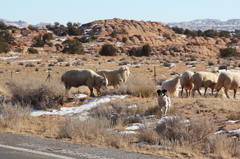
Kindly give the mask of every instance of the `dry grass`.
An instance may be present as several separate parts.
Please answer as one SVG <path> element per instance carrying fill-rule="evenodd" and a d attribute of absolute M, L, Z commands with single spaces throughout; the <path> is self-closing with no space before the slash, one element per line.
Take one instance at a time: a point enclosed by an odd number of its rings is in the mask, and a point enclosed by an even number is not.
<path fill-rule="evenodd" d="M 18 79 L 13 79 L 9 80 L 6 84 L 7 88 L 11 94 L 11 99 L 14 101 L 19 103 L 24 106 L 29 105 L 33 108 L 37 109 L 44 110 L 51 108 L 59 108 L 60 104 L 64 103 L 63 102 L 63 94 L 64 90 L 59 81 L 51 81 L 49 82 L 44 79 L 33 77 L 24 77 L 26 78 Z"/>
<path fill-rule="evenodd" d="M 217 158 L 225 159 L 234 158 L 240 158 L 240 141 L 238 139 L 234 138 L 230 138 L 225 135 L 219 134 L 221 135 L 216 135 L 209 138 L 209 153 L 213 153 L 216 159 Z"/>
<path fill-rule="evenodd" d="M 146 78 L 142 78 L 137 76 L 130 76 L 127 82 L 121 85 L 120 86 L 118 89 L 114 90 L 110 90 L 104 93 L 111 94 L 127 94 L 132 95 L 138 97 L 146 98 L 153 97 L 156 93 L 156 85 L 154 81 Z"/>
<path fill-rule="evenodd" d="M 59 105 L 52 101 L 55 97 L 48 94 L 60 95 L 64 92 L 64 86 L 59 81 L 61 74 L 67 70 L 75 68 L 96 70 L 110 68 L 114 70 L 120 69 L 119 63 L 124 62 L 136 65 L 128 65 L 131 71 L 131 75 L 127 83 L 123 84 L 119 89 L 113 90 L 110 89 L 102 94 L 128 94 L 129 98 L 113 101 L 100 105 L 91 111 L 92 117 L 85 121 L 80 121 L 76 119 L 64 119 L 68 117 L 46 116 L 37 117 L 21 116 L 22 112 L 26 109 L 19 106 L 1 107 L 1 116 L 0 129 L 3 131 L 8 131 L 21 133 L 29 135 L 54 138 L 71 138 L 70 142 L 82 143 L 91 145 L 113 147 L 125 150 L 157 155 L 171 158 L 239 158 L 239 136 L 237 133 L 235 139 L 232 139 L 232 135 L 213 135 L 213 133 L 219 130 L 233 130 L 239 128 L 240 123 L 228 124 L 224 122 L 227 120 L 239 120 L 239 93 L 237 99 L 215 98 L 211 96 L 205 97 L 201 97 L 197 95 L 193 98 L 171 98 L 172 106 L 168 114 L 171 116 L 179 116 L 174 120 L 167 121 L 161 124 L 154 124 L 149 127 L 149 123 L 153 123 L 158 116 L 158 112 L 156 94 L 157 87 L 154 81 L 154 67 L 156 67 L 156 82 L 161 83 L 160 79 L 170 79 L 172 72 L 177 72 L 182 73 L 186 70 L 196 71 L 212 71 L 214 67 L 218 67 L 224 63 L 230 63 L 222 58 L 220 62 L 213 58 L 205 58 L 199 59 L 191 57 L 169 57 L 167 56 L 155 58 L 137 57 L 106 57 L 100 56 L 96 57 L 89 55 L 73 55 L 61 54 L 29 55 L 16 55 L 23 59 L 43 59 L 39 62 L 31 62 L 33 67 L 25 67 L 27 63 L 23 61 L 21 65 L 13 60 L 1 61 L 0 74 L 0 92 L 2 96 L 11 98 L 15 95 L 19 95 L 18 101 L 22 102 L 22 96 L 25 95 L 26 99 L 38 97 L 45 100 L 44 102 L 34 101 L 39 104 L 38 109 L 45 109 L 49 108 L 46 103 L 51 103 L 49 106 L 58 108 Z M 122 135 L 113 130 L 123 131 L 127 125 L 134 122 L 142 122 L 146 127 L 139 130 L 137 135 Z M 69 93 L 89 93 L 87 87 L 72 88 Z M 46 83 L 47 69 L 51 69 L 51 81 Z M 186 65 L 185 62 L 196 61 L 196 69 Z M 175 62 L 177 67 L 163 67 L 163 63 L 172 63 Z M 147 115 L 155 115 L 155 118 L 140 120 L 138 118 Z M 149 144 L 137 146 L 131 143 L 144 142 Z M 117 114 L 118 118 L 114 122 L 113 118 L 108 117 L 113 114 Z M 41 96 L 41 92 L 38 88 L 44 88 L 42 93 L 47 94 L 46 98 Z M 130 109 L 126 107 L 135 104 L 138 106 Z M 185 119 L 189 119 L 188 123 L 181 122 Z M 31 96 L 34 89 L 36 91 L 35 96 Z M 0 56 L 12 56 L 6 54 Z M 209 67 L 209 63 L 215 64 Z M 78 61 L 84 61 L 84 65 L 80 62 Z M 230 90 L 230 97 L 233 93 Z M 29 105 L 29 101 L 24 104 Z M 5 85 L 6 82 L 11 85 Z"/>
<path fill-rule="evenodd" d="M 1 103 L 0 108 L 0 130 L 10 130 L 17 131 L 17 130 L 22 128 L 25 123 L 29 121 L 30 117 L 30 108 L 28 107 L 22 107 L 21 105 L 17 104 L 14 105 L 12 104 Z"/>

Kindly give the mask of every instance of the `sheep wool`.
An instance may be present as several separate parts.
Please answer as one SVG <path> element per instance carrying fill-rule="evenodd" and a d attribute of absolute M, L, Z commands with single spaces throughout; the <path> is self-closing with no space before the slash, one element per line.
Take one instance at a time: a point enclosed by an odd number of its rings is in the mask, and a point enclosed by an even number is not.
<path fill-rule="evenodd" d="M 170 96 L 174 96 L 178 97 L 179 93 L 180 79 L 181 76 L 177 76 L 177 77 L 167 80 L 162 83 L 162 89 L 168 90 L 167 91 Z"/>
<path fill-rule="evenodd" d="M 215 88 L 217 93 L 216 94 L 217 97 L 218 93 L 223 86 L 224 88 L 225 93 L 228 99 L 229 97 L 230 99 L 228 92 L 228 90 L 234 90 L 234 98 L 236 98 L 236 96 L 237 88 L 240 87 L 240 73 L 236 72 L 221 72 L 217 81 L 216 87 Z"/>
<path fill-rule="evenodd" d="M 123 66 L 121 67 L 117 70 L 100 70 L 96 72 L 98 74 L 102 76 L 103 76 L 103 74 L 105 75 L 108 80 L 108 86 L 113 86 L 115 88 L 119 86 L 120 84 L 125 83 L 126 83 L 128 78 L 130 75 L 130 71 L 128 67 L 127 66 Z"/>
<path fill-rule="evenodd" d="M 189 71 L 185 71 L 182 75 L 180 79 L 180 84 L 182 89 L 181 90 L 181 97 L 183 93 L 183 89 L 185 89 L 187 97 L 189 97 L 192 89 L 193 88 L 192 77 L 194 73 L 195 72 Z"/>

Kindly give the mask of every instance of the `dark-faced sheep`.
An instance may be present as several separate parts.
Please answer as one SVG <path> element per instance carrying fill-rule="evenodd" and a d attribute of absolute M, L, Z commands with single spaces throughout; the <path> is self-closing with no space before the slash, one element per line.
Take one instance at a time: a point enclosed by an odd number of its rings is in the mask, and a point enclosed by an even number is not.
<path fill-rule="evenodd" d="M 234 98 L 236 98 L 236 93 L 239 86 L 240 88 L 240 73 L 236 72 L 221 72 L 220 74 L 215 88 L 217 92 L 216 95 L 217 96 L 219 91 L 223 86 L 224 88 L 225 93 L 227 97 L 228 98 L 229 98 L 228 91 L 229 90 L 233 90 L 234 92 Z"/>
<path fill-rule="evenodd" d="M 180 84 L 182 88 L 181 93 L 181 97 L 183 93 L 183 89 L 185 89 L 186 93 L 186 96 L 189 97 L 192 89 L 193 88 L 192 77 L 194 73 L 195 72 L 189 71 L 185 71 L 182 75 L 180 79 Z"/>
<path fill-rule="evenodd" d="M 211 88 L 212 92 L 212 96 L 213 94 L 213 92 L 218 79 L 219 73 L 219 71 L 215 71 L 217 72 L 197 72 L 193 74 L 192 78 L 192 82 L 194 85 L 194 89 L 193 87 L 192 94 L 194 97 L 196 89 L 201 96 L 200 88 L 203 87 L 205 88 L 204 97 L 206 94 L 207 88 Z"/>
<path fill-rule="evenodd" d="M 171 102 L 170 97 L 166 94 L 167 90 L 163 89 L 164 90 L 157 90 L 158 108 L 159 106 L 160 112 L 160 118 L 162 117 L 162 113 L 164 113 L 165 116 L 167 112 L 167 111 L 171 106 Z M 164 108 L 164 112 L 163 110 Z"/>
<path fill-rule="evenodd" d="M 119 86 L 120 84 L 125 83 L 126 83 L 128 78 L 130 75 L 130 71 L 128 67 L 127 66 L 123 66 L 121 67 L 117 70 L 100 70 L 96 72 L 98 74 L 102 76 L 105 75 L 108 80 L 108 86 L 113 86 L 115 88 Z"/>
<path fill-rule="evenodd" d="M 66 91 L 66 95 L 68 98 L 68 93 L 71 88 L 71 87 L 75 87 L 84 86 L 82 85 L 88 86 L 88 87 L 90 91 L 90 96 L 94 97 L 93 89 L 94 87 L 97 91 L 98 95 L 101 93 L 100 90 L 101 89 L 107 89 L 108 80 L 105 78 L 99 75 L 93 71 L 89 69 L 71 69 L 73 70 L 66 71 L 61 77 L 61 81 L 64 83 Z"/>

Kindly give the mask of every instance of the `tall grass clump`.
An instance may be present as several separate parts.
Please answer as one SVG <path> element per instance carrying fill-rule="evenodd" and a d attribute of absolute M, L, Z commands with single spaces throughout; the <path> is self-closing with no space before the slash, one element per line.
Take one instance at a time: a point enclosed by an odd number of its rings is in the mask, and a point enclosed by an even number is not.
<path fill-rule="evenodd" d="M 24 122 L 29 120 L 30 116 L 30 112 L 29 107 L 22 107 L 21 105 L 17 104 L 14 105 L 12 104 L 1 103 L 0 108 L 0 130 L 3 129 L 1 130 L 7 129 L 16 130 L 21 127 L 24 123 Z"/>
<path fill-rule="evenodd" d="M 35 109 L 39 109 L 44 110 L 52 108 L 58 108 L 61 103 L 62 105 L 63 99 L 64 88 L 60 82 L 61 81 L 54 80 L 56 81 L 46 81 L 46 79 L 33 77 L 27 77 L 29 78 L 19 79 L 13 79 L 9 80 L 6 84 L 7 88 L 12 96 L 11 95 L 11 99 L 15 102 L 20 103 L 22 106 L 31 105 L 29 106 Z"/>
<path fill-rule="evenodd" d="M 123 84 L 116 90 L 118 94 L 128 94 L 133 95 L 139 97 L 145 98 L 152 97 L 155 95 L 156 87 L 156 85 L 154 81 L 146 78 L 141 78 L 137 76 L 133 77 L 134 76 L 130 76 L 127 82 Z"/>
<path fill-rule="evenodd" d="M 213 153 L 216 158 L 226 159 L 233 158 L 240 158 L 240 140 L 236 138 L 228 137 L 226 137 L 228 136 L 223 134 L 219 134 L 217 135 L 211 136 L 208 141 L 209 143 L 209 153 Z"/>
<path fill-rule="evenodd" d="M 58 138 L 62 138 L 79 139 L 87 141 L 88 140 L 95 139 L 99 136 L 103 136 L 104 134 L 110 126 L 110 121 L 105 118 L 91 118 L 91 117 L 86 120 L 73 119 L 67 119 L 57 128 L 59 129 L 58 134 Z"/>
<path fill-rule="evenodd" d="M 212 133 L 214 126 L 212 120 L 202 118 L 202 119 L 198 118 L 194 118 L 189 120 L 187 120 L 180 116 L 173 116 L 175 117 L 171 117 L 167 118 L 160 123 L 156 124 L 155 128 L 151 130 L 152 129 L 148 130 L 144 129 L 139 131 L 140 132 L 139 137 L 139 142 L 147 142 L 150 144 L 158 144 L 165 147 L 169 147 L 174 148 L 179 146 L 181 147 L 196 148 L 198 149 L 201 148 L 202 144 L 206 141 L 208 136 Z"/>

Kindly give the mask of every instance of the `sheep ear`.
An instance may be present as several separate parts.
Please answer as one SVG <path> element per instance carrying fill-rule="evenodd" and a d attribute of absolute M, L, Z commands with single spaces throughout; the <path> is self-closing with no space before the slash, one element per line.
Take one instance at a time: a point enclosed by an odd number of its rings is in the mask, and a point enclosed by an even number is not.
<path fill-rule="evenodd" d="M 164 89 L 163 88 L 162 93 L 166 93 L 168 91 Z"/>
<path fill-rule="evenodd" d="M 157 93 L 160 94 L 161 92 L 161 90 L 157 90 Z"/>

